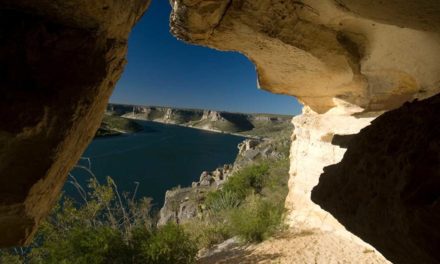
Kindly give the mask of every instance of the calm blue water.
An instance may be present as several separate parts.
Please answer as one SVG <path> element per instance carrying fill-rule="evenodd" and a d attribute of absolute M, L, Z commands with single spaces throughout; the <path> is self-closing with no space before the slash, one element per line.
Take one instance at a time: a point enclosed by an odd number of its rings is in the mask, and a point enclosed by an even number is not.
<path fill-rule="evenodd" d="M 98 179 L 103 180 L 109 175 L 114 179 L 120 191 L 134 192 L 135 182 L 139 182 L 138 198 L 143 196 L 152 197 L 154 203 L 158 206 L 162 205 L 166 190 L 178 185 L 189 186 L 194 181 L 198 180 L 202 170 L 212 170 L 226 163 L 233 163 L 238 151 L 237 146 L 244 138 L 225 134 L 214 133 L 172 125 L 168 125 L 145 121 L 138 121 L 146 128 L 143 132 L 127 135 L 94 139 L 82 156 L 90 158 L 92 171 Z M 71 172 L 82 184 L 91 176 L 83 170 L 77 168 Z M 72 194 L 72 185 L 68 183 L 65 189 L 68 194 Z M 78 163 L 87 166 L 87 161 L 83 160 Z"/>

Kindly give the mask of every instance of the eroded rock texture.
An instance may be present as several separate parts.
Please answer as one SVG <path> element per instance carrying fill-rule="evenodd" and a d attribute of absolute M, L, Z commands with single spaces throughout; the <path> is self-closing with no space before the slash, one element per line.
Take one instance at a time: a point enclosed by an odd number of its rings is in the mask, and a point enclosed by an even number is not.
<path fill-rule="evenodd" d="M 440 41 L 438 33 L 440 4 L 436 1 L 376 1 L 376 5 L 368 1 L 342 1 L 324 0 L 320 1 L 244 0 L 172 0 L 173 12 L 171 19 L 171 32 L 179 38 L 189 42 L 224 50 L 239 51 L 255 63 L 258 74 L 259 85 L 263 88 L 275 93 L 294 95 L 315 112 L 323 113 L 336 106 L 334 97 L 362 107 L 367 111 L 392 109 L 413 98 L 424 98 L 434 94 L 439 90 L 440 54 Z M 432 31 L 423 31 L 419 29 L 428 28 Z"/>
<path fill-rule="evenodd" d="M 32 237 L 40 220 L 48 213 L 56 200 L 68 174 L 97 130 L 111 92 L 123 69 L 129 31 L 148 5 L 147 0 L 101 0 L 97 1 L 79 0 L 56 1 L 50 0 L 2 0 L 0 4 L 0 88 L 1 95 L 0 103 L 0 247 L 26 244 Z"/>
<path fill-rule="evenodd" d="M 328 232 L 364 246 L 363 242 L 351 234 L 332 216 L 311 201 L 311 190 L 317 184 L 324 167 L 339 162 L 344 155 L 345 149 L 352 139 L 346 135 L 356 134 L 382 112 L 400 107 L 403 103 L 417 98 L 422 99 L 432 96 L 440 91 L 440 2 L 433 0 L 411 1 L 401 0 L 383 1 L 321 0 L 286 1 L 280 0 L 172 0 L 171 30 L 174 35 L 187 42 L 223 50 L 240 52 L 249 58 L 256 66 L 259 86 L 271 92 L 296 96 L 306 106 L 302 115 L 294 118 L 295 131 L 292 137 L 289 195 L 285 203 L 289 211 L 287 219 L 292 228 L 302 229 L 315 228 Z M 375 222 L 366 216 L 363 227 L 365 232 L 374 232 Z M 387 257 L 394 260 L 401 249 L 385 251 Z M 390 248 L 399 248 L 399 243 L 383 242 Z M 332 187 L 328 192 L 338 193 L 337 185 L 327 185 Z M 390 229 L 397 238 L 403 234 L 394 229 Z M 376 240 L 367 240 L 375 246 Z M 390 212 L 397 208 L 386 207 Z M 356 188 L 363 188 L 361 182 Z M 432 229 L 437 227 L 432 221 Z"/>
<path fill-rule="evenodd" d="M 440 217 L 440 94 L 424 101 L 409 103 L 398 109 L 384 114 L 375 120 L 350 141 L 348 149 L 340 163 L 325 168 L 318 185 L 313 191 L 312 199 L 334 215 L 351 231 L 372 244 L 395 263 L 440 263 L 440 231 L 438 227 Z"/>

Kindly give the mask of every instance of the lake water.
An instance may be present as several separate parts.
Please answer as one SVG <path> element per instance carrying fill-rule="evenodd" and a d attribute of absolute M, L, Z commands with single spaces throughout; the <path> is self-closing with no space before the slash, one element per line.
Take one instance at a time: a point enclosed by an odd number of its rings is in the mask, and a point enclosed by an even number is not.
<path fill-rule="evenodd" d="M 91 169 L 99 180 L 103 180 L 110 175 L 115 181 L 120 192 L 127 191 L 133 193 L 136 187 L 135 182 L 139 183 L 137 197 L 152 197 L 155 206 L 162 206 L 166 190 L 178 185 L 185 186 L 190 186 L 192 182 L 198 180 L 202 170 L 212 170 L 224 164 L 233 162 L 238 152 L 237 145 L 245 138 L 236 136 L 211 132 L 172 125 L 168 125 L 145 121 L 138 121 L 145 127 L 145 131 L 134 134 L 94 139 L 82 156 L 90 159 Z M 82 185 L 91 176 L 84 170 L 77 168 L 71 172 Z M 68 194 L 74 194 L 72 185 L 67 183 L 65 189 Z M 79 165 L 89 166 L 87 160 L 80 160 Z"/>

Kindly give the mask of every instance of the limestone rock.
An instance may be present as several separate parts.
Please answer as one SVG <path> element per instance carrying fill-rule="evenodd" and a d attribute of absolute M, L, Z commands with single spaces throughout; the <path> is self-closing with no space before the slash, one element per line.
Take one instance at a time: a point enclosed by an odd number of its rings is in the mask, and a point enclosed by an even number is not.
<path fill-rule="evenodd" d="M 239 153 L 237 154 L 242 155 L 244 155 L 244 153 L 250 150 L 255 148 L 255 147 L 261 143 L 261 140 L 253 139 L 247 139 L 238 145 Z"/>
<path fill-rule="evenodd" d="M 171 31 L 176 37 L 188 42 L 228 51 L 239 51 L 250 59 L 256 67 L 260 87 L 272 92 L 293 95 L 316 112 L 323 113 L 336 105 L 334 97 L 366 109 L 375 111 L 392 109 L 413 98 L 425 98 L 440 91 L 440 60 L 439 15 L 440 5 L 438 1 L 426 0 L 415 2 L 402 0 L 390 1 L 373 1 L 344 1 L 324 0 L 320 1 L 244 0 L 193 1 L 181 0 L 172 0 Z M 412 28 L 398 27 L 394 25 L 405 26 Z"/>
<path fill-rule="evenodd" d="M 198 186 L 210 186 L 214 181 L 214 180 L 209 172 L 205 171 L 201 174 Z"/>
<path fill-rule="evenodd" d="M 149 0 L 98 0 L 94 1 L 82 0 L 21 0 L 3 0 L 0 4 L 0 63 L 1 67 L 0 134 L 0 247 L 22 245 L 30 241 L 40 221 L 48 214 L 55 202 L 69 172 L 93 137 L 100 124 L 105 109 L 113 88 L 124 68 L 128 33 L 147 7 Z"/>
<path fill-rule="evenodd" d="M 396 0 L 389 1 L 373 0 L 337 0 L 341 7 L 361 16 L 393 25 L 429 31 L 440 32 L 440 6 L 437 0 L 420 0 L 416 1 Z"/>
<path fill-rule="evenodd" d="M 318 185 L 313 191 L 312 199 L 330 212 L 351 231 L 357 234 L 366 241 L 371 243 L 394 263 L 440 263 L 440 231 L 438 227 L 440 217 L 440 94 L 432 98 L 417 102 L 409 103 L 398 109 L 384 114 L 372 122 L 350 141 L 347 152 L 340 163 L 325 168 Z"/>
<path fill-rule="evenodd" d="M 289 191 L 286 201 L 286 205 L 288 212 L 286 219 L 288 225 L 295 229 L 302 230 L 317 229 L 325 231 L 329 231 L 356 242 L 361 245 L 363 243 L 351 234 L 330 214 L 311 201 L 311 192 L 313 188 L 318 182 L 321 174 L 324 167 L 338 162 L 342 159 L 345 149 L 333 144 L 331 138 L 335 135 L 353 134 L 357 133 L 364 127 L 368 125 L 375 118 L 357 118 L 346 113 L 353 113 L 360 110 L 353 106 L 348 106 L 345 108 L 339 108 L 333 109 L 324 114 L 318 114 L 305 107 L 302 114 L 294 118 L 293 121 L 295 128 L 292 138 L 292 143 L 290 151 L 290 166 Z"/>
<path fill-rule="evenodd" d="M 221 115 L 218 111 L 206 110 L 205 110 L 201 119 L 202 120 L 217 121 L 224 120 Z"/>
<path fill-rule="evenodd" d="M 167 191 L 165 195 L 165 200 L 164 204 L 159 213 L 159 218 L 158 225 L 164 225 L 169 222 L 182 223 L 189 219 L 196 217 L 198 210 L 199 202 L 199 193 L 201 189 L 187 188 L 176 188 L 176 189 Z"/>

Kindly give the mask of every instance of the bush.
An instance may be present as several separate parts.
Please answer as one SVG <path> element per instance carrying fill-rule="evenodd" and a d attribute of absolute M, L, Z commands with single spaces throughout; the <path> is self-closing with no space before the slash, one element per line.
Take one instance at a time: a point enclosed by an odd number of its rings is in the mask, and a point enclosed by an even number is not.
<path fill-rule="evenodd" d="M 0 253 L 0 263 L 11 264 L 19 264 L 23 263 L 22 258 L 20 256 L 11 254 L 10 253 L 2 252 L 4 253 Z"/>
<path fill-rule="evenodd" d="M 284 210 L 284 204 L 274 204 L 259 196 L 250 196 L 244 205 L 239 209 L 231 212 L 229 218 L 229 225 L 232 234 L 237 235 L 249 242 L 259 242 L 270 236 L 281 227 L 282 217 Z"/>
<path fill-rule="evenodd" d="M 222 241 L 217 241 L 219 237 L 224 240 L 233 236 L 239 236 L 244 240 L 250 242 L 259 242 L 272 235 L 282 227 L 282 218 L 284 211 L 284 200 L 287 194 L 287 190 L 288 170 L 289 164 L 287 159 L 274 161 L 270 167 L 267 162 L 249 166 L 241 169 L 230 177 L 221 190 L 214 191 L 208 194 L 205 200 L 206 209 L 210 209 L 204 215 L 204 222 L 213 223 L 223 228 L 211 228 L 205 225 L 199 224 L 197 227 L 199 234 L 198 238 L 203 241 L 202 246 L 209 246 L 213 243 L 217 243 Z"/>
<path fill-rule="evenodd" d="M 230 231 L 226 225 L 225 226 L 223 215 L 216 213 L 213 215 L 206 216 L 206 219 L 193 219 L 192 221 L 186 222 L 183 226 L 187 233 L 191 235 L 192 239 L 197 242 L 198 248 L 208 248 L 214 245 L 222 242 L 232 237 Z"/>
<path fill-rule="evenodd" d="M 48 218 L 42 224 L 31 247 L 22 249 L 0 250 L 0 263 L 63 264 L 78 263 L 97 264 L 148 263 L 155 264 L 180 263 L 185 264 L 194 262 L 197 251 L 196 243 L 184 231 L 182 227 L 175 225 L 167 225 L 161 228 L 154 228 L 150 214 L 150 201 L 146 199 L 137 200 L 127 195 L 120 195 L 115 184 L 110 177 L 105 184 L 101 184 L 93 177 L 88 186 L 88 192 L 77 185 L 84 202 L 77 205 L 74 200 L 64 196 Z"/>
<path fill-rule="evenodd" d="M 229 177 L 227 182 L 226 182 L 221 190 L 209 193 L 206 198 L 205 205 L 208 209 L 215 211 L 225 210 L 238 207 L 245 199 L 249 195 L 253 193 L 261 193 L 264 186 L 265 179 L 269 170 L 269 166 L 265 163 L 262 164 L 254 165 L 243 168 Z"/>
<path fill-rule="evenodd" d="M 207 208 L 216 212 L 229 209 L 238 207 L 240 204 L 243 198 L 235 192 L 223 190 L 225 191 L 222 191 L 212 192 L 207 195 L 205 202 L 205 204 Z"/>
<path fill-rule="evenodd" d="M 242 169 L 231 176 L 223 187 L 223 191 L 229 191 L 235 194 L 244 198 L 247 195 L 252 192 L 260 193 L 263 187 L 265 177 L 269 170 L 269 166 L 265 163 L 251 166 Z"/>
<path fill-rule="evenodd" d="M 68 231 L 64 238 L 50 240 L 43 244 L 41 248 L 34 250 L 40 253 L 40 259 L 44 259 L 44 263 L 86 263 L 90 264 L 109 263 L 124 263 L 124 255 L 128 255 L 128 248 L 123 242 L 121 234 L 116 230 L 104 226 L 96 228 L 88 227 L 75 227 Z"/>
<path fill-rule="evenodd" d="M 156 230 L 152 233 L 146 234 L 142 229 L 134 233 L 134 249 L 139 256 L 140 263 L 163 264 L 176 264 L 174 263 L 185 264 L 194 263 L 198 249 L 195 242 L 184 231 L 182 227 L 175 224 L 170 223 Z"/>

